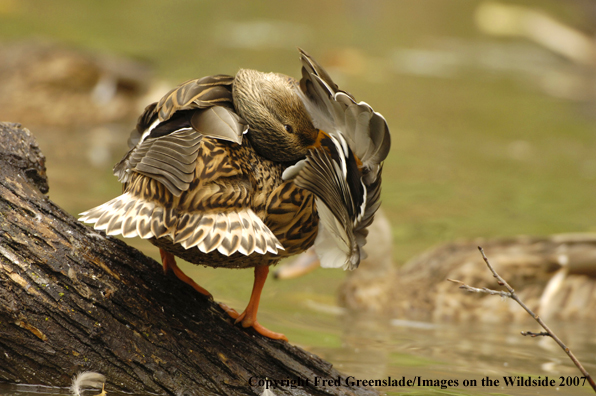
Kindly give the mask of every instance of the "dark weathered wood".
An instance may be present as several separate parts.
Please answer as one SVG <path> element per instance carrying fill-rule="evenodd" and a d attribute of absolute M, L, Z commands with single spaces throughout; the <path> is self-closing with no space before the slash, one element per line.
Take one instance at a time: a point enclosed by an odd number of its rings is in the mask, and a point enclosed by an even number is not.
<path fill-rule="evenodd" d="M 107 376 L 106 389 L 139 393 L 217 395 L 261 395 L 263 387 L 249 384 L 249 378 L 292 379 L 310 380 L 307 385 L 293 389 L 286 387 L 273 389 L 276 395 L 377 395 L 373 389 L 346 386 L 344 377 L 325 361 L 285 342 L 269 340 L 232 324 L 231 320 L 218 306 L 172 276 L 164 276 L 159 264 L 117 239 L 106 237 L 81 224 L 73 217 L 59 208 L 44 195 L 48 190 L 43 157 L 30 132 L 16 124 L 0 124 L 0 381 L 69 386 L 72 376 L 85 369 L 100 372 Z M 340 379 L 341 386 L 313 386 L 314 378 Z"/>

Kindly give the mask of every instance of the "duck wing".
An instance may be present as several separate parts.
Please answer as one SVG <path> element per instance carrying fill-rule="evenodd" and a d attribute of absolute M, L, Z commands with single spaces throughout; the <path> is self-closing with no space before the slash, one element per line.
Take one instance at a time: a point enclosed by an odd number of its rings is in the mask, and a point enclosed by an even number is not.
<path fill-rule="evenodd" d="M 316 127 L 324 131 L 320 146 L 310 149 L 306 159 L 287 169 L 284 175 L 285 179 L 293 179 L 297 185 L 315 194 L 317 209 L 320 219 L 319 231 L 315 244 L 315 249 L 320 258 L 322 267 L 341 267 L 354 270 L 365 255 L 363 250 L 368 232 L 367 227 L 371 224 L 380 205 L 380 197 L 382 164 L 390 149 L 391 140 L 386 120 L 365 102 L 357 102 L 352 95 L 339 89 L 322 67 L 305 52 L 300 50 L 303 67 L 299 93 Z"/>
<path fill-rule="evenodd" d="M 198 148 L 203 137 L 210 137 L 241 144 L 242 136 L 247 130 L 246 124 L 234 111 L 232 97 L 232 85 L 234 76 L 216 75 L 188 81 L 180 85 L 165 95 L 159 102 L 149 105 L 139 118 L 136 129 L 132 132 L 129 142 L 130 150 L 114 168 L 114 173 L 122 183 L 126 183 L 133 171 L 150 177 L 164 184 L 173 195 L 178 196 L 189 188 L 198 154 Z"/>
<path fill-rule="evenodd" d="M 205 254 L 216 250 L 227 256 L 240 251 L 243 255 L 273 253 L 284 247 L 251 208 L 251 186 L 245 169 L 238 165 L 239 158 L 250 163 L 251 149 L 240 145 L 247 128 L 244 121 L 235 113 L 232 100 L 232 76 L 218 75 L 185 82 L 165 95 L 159 102 L 149 105 L 140 117 L 129 141 L 130 150 L 114 168 L 114 173 L 124 185 L 123 194 L 106 203 L 81 214 L 81 221 L 94 224 L 94 229 L 103 230 L 109 235 L 122 235 L 126 237 L 157 238 L 168 237 L 187 250 L 195 246 Z"/>

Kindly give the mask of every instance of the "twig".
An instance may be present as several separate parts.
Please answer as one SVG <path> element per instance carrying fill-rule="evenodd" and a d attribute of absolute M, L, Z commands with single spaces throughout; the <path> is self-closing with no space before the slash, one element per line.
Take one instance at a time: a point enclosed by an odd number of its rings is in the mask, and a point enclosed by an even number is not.
<path fill-rule="evenodd" d="M 547 332 L 544 332 L 536 333 L 528 331 L 527 332 L 523 331 L 520 331 L 521 335 L 526 336 L 534 337 L 541 336 L 550 336 L 552 335 Z"/>
<path fill-rule="evenodd" d="M 463 283 L 462 281 L 450 279 L 446 279 L 449 281 L 460 285 L 459 288 L 465 290 L 469 292 L 478 293 L 484 293 L 492 295 L 498 295 L 502 297 L 506 297 L 511 298 L 511 293 L 489 289 L 487 288 L 476 288 Z"/>
<path fill-rule="evenodd" d="M 510 298 L 514 300 L 530 315 L 535 319 L 546 332 L 537 333 L 529 332 L 521 332 L 522 335 L 534 337 L 539 336 L 550 336 L 565 352 L 580 371 L 586 378 L 595 392 L 596 392 L 596 384 L 594 380 L 571 351 L 548 326 L 544 323 L 542 319 L 529 308 L 517 295 L 514 290 L 494 269 L 488 260 L 482 248 L 478 247 L 479 250 L 486 264 L 499 285 L 505 287 L 509 292 L 498 291 L 486 288 L 477 288 L 467 285 L 460 281 L 448 279 L 447 280 L 460 285 L 460 288 L 470 292 L 491 294 Z"/>

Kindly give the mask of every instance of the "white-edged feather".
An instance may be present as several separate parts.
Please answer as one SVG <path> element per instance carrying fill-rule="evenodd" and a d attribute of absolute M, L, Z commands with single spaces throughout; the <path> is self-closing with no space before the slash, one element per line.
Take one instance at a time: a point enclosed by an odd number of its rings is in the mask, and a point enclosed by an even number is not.
<path fill-rule="evenodd" d="M 254 235 L 254 229 L 252 219 L 248 211 L 243 211 L 238 213 L 241 223 L 243 229 L 241 242 L 239 250 L 242 254 L 248 255 L 252 254 L 255 250 L 256 246 L 256 239 Z"/>
<path fill-rule="evenodd" d="M 203 240 L 197 247 L 204 253 L 209 253 L 214 250 L 218 249 L 222 242 L 224 237 L 228 230 L 229 223 L 228 219 L 226 215 L 222 213 L 216 213 L 214 216 L 214 220 L 213 226 L 211 230 Z"/>
<path fill-rule="evenodd" d="M 282 174 L 282 180 L 286 181 L 295 178 L 300 172 L 303 169 L 306 164 L 307 159 L 304 159 L 297 162 L 297 163 L 286 168 Z"/>
<path fill-rule="evenodd" d="M 148 137 L 155 127 L 161 123 L 161 121 L 157 118 L 143 133 L 140 138 L 138 144 L 142 143 Z"/>
<path fill-rule="evenodd" d="M 318 233 L 314 245 L 315 250 L 323 268 L 335 268 L 352 269 L 354 259 L 352 259 L 353 255 L 350 246 L 350 240 L 346 232 L 345 225 L 341 224 L 331 211 L 320 199 L 316 198 L 317 211 L 320 218 Z M 360 260 L 356 260 L 356 266 Z"/>
<path fill-rule="evenodd" d="M 81 396 L 81 393 L 88 389 L 101 389 L 102 391 L 98 396 L 106 394 L 104 388 L 106 379 L 104 375 L 96 372 L 85 371 L 78 374 L 73 378 L 70 390 L 73 396 Z"/>
<path fill-rule="evenodd" d="M 172 224 L 167 228 L 166 211 L 153 202 L 134 197 L 129 193 L 125 193 L 108 202 L 80 214 L 80 221 L 93 224 L 95 229 L 102 230 L 108 235 L 121 235 L 126 238 L 139 237 L 144 239 L 168 236 L 176 243 L 180 243 L 186 250 L 195 247 L 205 253 L 216 250 L 225 255 L 229 256 L 237 252 L 246 255 L 254 253 L 263 254 L 269 253 L 278 254 L 279 250 L 284 250 L 283 246 L 271 231 L 255 213 L 249 207 L 239 211 L 208 213 L 185 214 L 184 217 L 173 219 Z M 182 232 L 190 227 L 193 232 Z M 185 227 L 181 226 L 181 222 L 188 223 Z M 156 230 L 160 230 L 157 236 Z"/>
<path fill-rule="evenodd" d="M 391 140 L 386 120 L 366 102 L 357 102 L 352 95 L 339 89 L 322 67 L 303 50 L 299 50 L 301 54 L 303 76 L 296 90 L 313 121 L 314 126 L 325 132 L 333 141 L 337 155 L 333 154 L 330 159 L 324 159 L 319 155 L 308 155 L 307 160 L 287 169 L 283 175 L 284 180 L 295 179 L 298 185 L 314 193 L 317 197 L 317 208 L 320 218 L 319 233 L 315 241 L 315 248 L 321 260 L 322 266 L 354 269 L 365 254 L 362 248 L 366 242 L 367 228 L 371 223 L 380 203 L 380 176 L 382 169 L 382 163 L 389 151 Z"/>

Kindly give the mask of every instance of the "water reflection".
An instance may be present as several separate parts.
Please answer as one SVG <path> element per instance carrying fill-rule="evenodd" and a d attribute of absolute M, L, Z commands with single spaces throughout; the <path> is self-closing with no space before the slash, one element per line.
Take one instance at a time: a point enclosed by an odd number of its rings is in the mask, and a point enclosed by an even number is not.
<path fill-rule="evenodd" d="M 341 370 L 358 378 L 385 379 L 390 376 L 395 379 L 419 377 L 430 379 L 458 379 L 459 385 L 449 389 L 467 394 L 485 394 L 489 392 L 519 395 L 540 394 L 588 394 L 592 391 L 588 388 L 545 387 L 538 390 L 529 387 L 481 387 L 482 378 L 498 379 L 504 385 L 503 376 L 548 377 L 559 383 L 561 377 L 582 375 L 552 339 L 534 339 L 520 336 L 520 330 L 535 329 L 538 325 L 491 325 L 476 323 L 458 324 L 454 323 L 428 324 L 404 323 L 399 321 L 399 326 L 381 323 L 370 317 L 346 316 L 343 320 L 345 330 L 342 348 L 334 349 L 323 348 L 317 349 L 317 353 L 339 364 Z M 596 341 L 590 323 L 574 324 L 555 324 L 554 329 L 568 344 L 590 372 L 596 370 Z M 381 387 L 390 394 L 405 392 L 420 392 L 420 387 Z M 478 386 L 462 386 L 465 379 L 477 381 Z M 439 389 L 425 389 L 426 394 L 442 394 Z"/>

